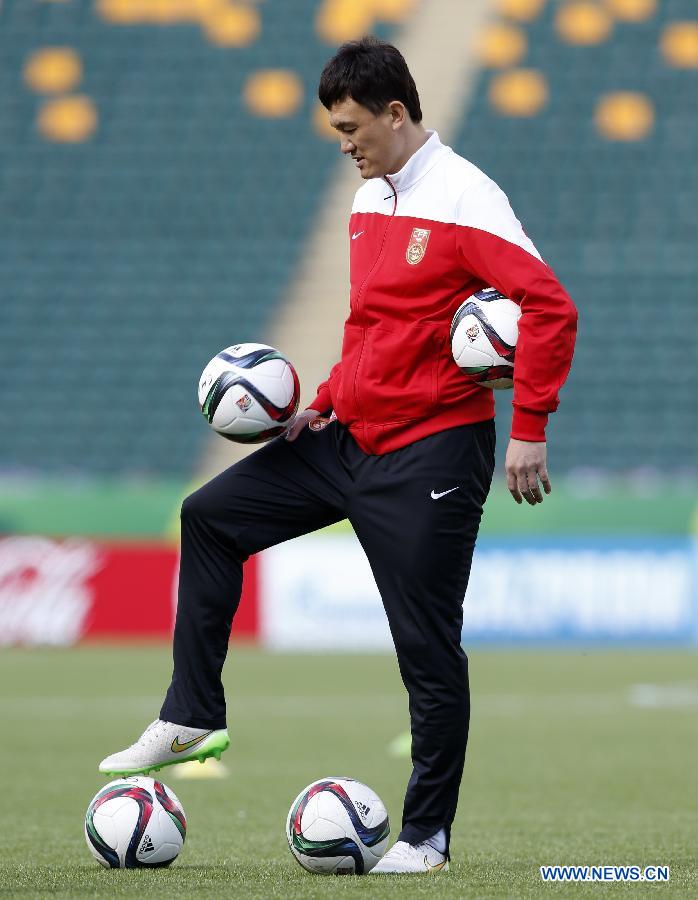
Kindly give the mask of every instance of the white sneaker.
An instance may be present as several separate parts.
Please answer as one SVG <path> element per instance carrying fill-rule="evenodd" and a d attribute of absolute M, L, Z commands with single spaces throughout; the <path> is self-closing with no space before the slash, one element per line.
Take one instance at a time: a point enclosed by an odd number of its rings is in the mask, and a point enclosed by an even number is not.
<path fill-rule="evenodd" d="M 151 723 L 138 740 L 128 748 L 105 758 L 99 765 L 99 771 L 108 775 L 126 775 L 147 774 L 152 771 L 158 771 L 161 767 L 197 759 L 203 763 L 206 758 L 212 756 L 219 760 L 222 752 L 230 745 L 227 729 L 211 730 L 182 726 L 158 719 Z"/>
<path fill-rule="evenodd" d="M 445 854 L 440 852 L 427 843 L 412 845 L 404 841 L 398 841 L 368 874 L 411 873 L 425 873 L 434 874 L 448 871 L 449 863 Z"/>

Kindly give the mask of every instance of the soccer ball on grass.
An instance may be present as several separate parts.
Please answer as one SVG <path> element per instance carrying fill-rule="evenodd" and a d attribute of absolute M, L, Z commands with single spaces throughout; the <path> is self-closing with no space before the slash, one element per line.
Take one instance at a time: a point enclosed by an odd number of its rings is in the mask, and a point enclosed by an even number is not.
<path fill-rule="evenodd" d="M 308 871 L 320 874 L 365 874 L 373 868 L 385 853 L 390 832 L 389 821 L 386 809 L 379 797 L 367 786 L 350 778 L 327 777 L 311 784 L 300 793 L 291 806 L 287 819 L 286 832 L 290 850 L 301 866 Z"/>
<path fill-rule="evenodd" d="M 85 819 L 85 835 L 88 847 L 97 861 L 106 868 L 152 868 L 168 866 L 178 855 L 182 848 L 186 832 L 186 817 L 177 796 L 161 782 L 145 776 L 118 779 L 109 783 L 99 791 L 88 806 Z"/>

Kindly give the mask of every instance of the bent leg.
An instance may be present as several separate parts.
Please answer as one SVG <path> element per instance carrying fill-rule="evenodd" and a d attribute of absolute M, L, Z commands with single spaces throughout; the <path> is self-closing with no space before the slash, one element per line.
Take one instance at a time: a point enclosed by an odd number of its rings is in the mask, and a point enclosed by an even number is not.
<path fill-rule="evenodd" d="M 177 612 L 173 643 L 174 673 L 159 718 L 191 727 L 217 729 L 225 727 L 225 704 L 221 673 L 227 652 L 230 630 L 242 590 L 242 564 L 249 556 L 271 546 L 343 519 L 342 472 L 335 462 L 333 428 L 315 434 L 307 430 L 294 442 L 278 438 L 214 478 L 183 501 L 181 516 L 181 550 Z"/>

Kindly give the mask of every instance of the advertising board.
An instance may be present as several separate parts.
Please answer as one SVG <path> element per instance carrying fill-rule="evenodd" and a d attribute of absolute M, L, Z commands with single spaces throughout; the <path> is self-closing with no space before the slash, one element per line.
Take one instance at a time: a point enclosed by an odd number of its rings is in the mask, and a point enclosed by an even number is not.
<path fill-rule="evenodd" d="M 557 539 L 545 536 L 532 540 L 483 539 L 478 543 L 464 605 L 463 644 L 494 643 L 691 644 L 698 640 L 698 585 L 695 545 L 688 539 L 659 538 Z M 261 557 L 261 634 L 268 646 L 288 650 L 379 650 L 393 646 L 369 563 L 353 535 L 312 535 L 265 551 Z"/>

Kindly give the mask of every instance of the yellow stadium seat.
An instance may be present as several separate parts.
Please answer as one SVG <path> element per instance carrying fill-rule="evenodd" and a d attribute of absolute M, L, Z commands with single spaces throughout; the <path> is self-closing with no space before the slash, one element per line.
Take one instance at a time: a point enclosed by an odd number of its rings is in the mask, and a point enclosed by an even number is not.
<path fill-rule="evenodd" d="M 150 23 L 164 26 L 176 24 L 188 20 L 189 4 L 180 0 L 149 0 L 149 3 L 144 8 L 144 13 Z"/>
<path fill-rule="evenodd" d="M 42 107 L 39 113 L 37 125 L 41 135 L 48 140 L 63 143 L 78 143 L 88 140 L 96 130 L 98 119 L 97 110 L 91 98 L 84 96 L 70 96 L 49 100 Z"/>
<path fill-rule="evenodd" d="M 218 46 L 231 47 L 247 46 L 257 40 L 261 31 L 261 16 L 256 8 L 230 0 L 97 0 L 95 9 L 102 18 L 116 25 L 144 24 L 166 26 L 184 23 L 200 23 L 208 40 Z"/>
<path fill-rule="evenodd" d="M 203 21 L 208 17 L 213 15 L 220 9 L 229 5 L 228 0 L 183 0 L 190 6 L 190 15 L 194 21 Z"/>
<path fill-rule="evenodd" d="M 535 20 L 540 14 L 545 6 L 546 0 L 497 0 L 497 9 L 502 15 L 517 21 L 525 22 Z"/>
<path fill-rule="evenodd" d="M 255 73 L 248 79 L 244 91 L 244 99 L 251 112 L 260 117 L 267 118 L 283 118 L 291 116 L 297 111 L 303 100 L 303 86 L 301 80 L 294 72 L 286 70 L 263 70 Z"/>
<path fill-rule="evenodd" d="M 547 82 L 543 74 L 537 70 L 529 69 L 519 69 L 501 73 L 495 76 L 490 84 L 489 95 L 490 102 L 494 109 L 502 115 L 514 117 L 529 117 L 537 115 L 547 104 L 549 93 Z"/>
<path fill-rule="evenodd" d="M 124 25 L 137 24 L 143 22 L 143 5 L 141 0 L 97 0 L 95 8 L 100 17 L 109 22 L 116 25 Z"/>
<path fill-rule="evenodd" d="M 377 18 L 385 22 L 398 23 L 403 21 L 412 13 L 416 6 L 416 0 L 373 0 L 372 6 L 374 14 Z"/>
<path fill-rule="evenodd" d="M 579 0 L 579 2 L 572 2 L 566 3 L 560 7 L 556 15 L 555 25 L 559 37 L 568 44 L 588 46 L 601 44 L 609 38 L 613 25 L 613 21 L 606 9 L 589 0 Z"/>
<path fill-rule="evenodd" d="M 644 94 L 629 92 L 617 92 L 608 94 L 598 102 L 595 113 L 595 124 L 601 135 L 609 140 L 616 141 L 638 141 L 647 137 L 653 129 L 654 121 L 654 110 L 652 102 Z"/>
<path fill-rule="evenodd" d="M 527 37 L 521 28 L 504 22 L 499 22 L 491 25 L 487 28 L 478 43 L 478 52 L 483 65 L 494 68 L 509 67 L 519 65 L 527 53 Z"/>
<path fill-rule="evenodd" d="M 662 35 L 660 44 L 663 57 L 668 64 L 677 68 L 693 69 L 698 68 L 698 22 L 685 21 L 687 22 L 676 22 L 666 27 Z"/>
<path fill-rule="evenodd" d="M 203 19 L 203 28 L 207 38 L 210 42 L 223 47 L 242 47 L 250 45 L 259 38 L 261 31 L 261 20 L 260 13 L 254 8 L 242 6 L 223 5 L 213 8 Z"/>
<path fill-rule="evenodd" d="M 640 22 L 645 21 L 654 16 L 657 10 L 657 0 L 605 0 L 607 6 L 610 12 L 619 20 L 629 22 Z"/>
<path fill-rule="evenodd" d="M 331 44 L 339 44 L 345 41 L 360 37 L 372 30 L 375 21 L 375 17 L 372 4 L 366 0 L 325 0 L 318 12 L 316 19 L 316 29 L 319 36 L 325 41 Z"/>
<path fill-rule="evenodd" d="M 65 47 L 47 47 L 36 51 L 29 56 L 25 64 L 23 73 L 25 82 L 29 88 L 39 93 L 62 93 L 73 90 L 81 81 L 83 72 L 81 59 L 74 49 Z"/>

